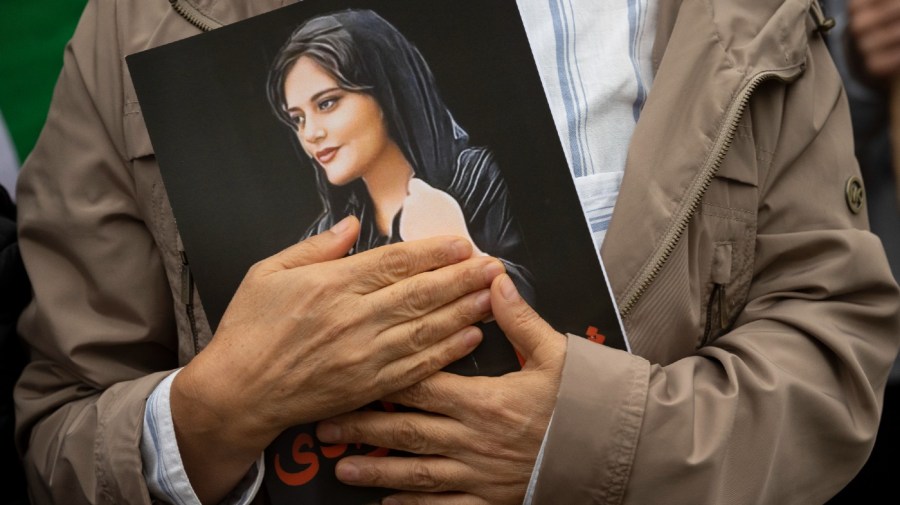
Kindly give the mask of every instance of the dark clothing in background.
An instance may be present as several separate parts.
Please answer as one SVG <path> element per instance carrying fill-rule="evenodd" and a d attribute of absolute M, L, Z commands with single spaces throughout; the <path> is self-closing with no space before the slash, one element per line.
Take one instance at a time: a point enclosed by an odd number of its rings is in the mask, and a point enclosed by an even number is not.
<path fill-rule="evenodd" d="M 0 386 L 2 386 L 2 403 L 0 403 L 0 450 L 6 483 L 0 496 L 0 503 L 11 505 L 28 504 L 23 469 L 14 445 L 14 411 L 12 390 L 27 360 L 27 354 L 16 333 L 16 323 L 19 315 L 30 299 L 31 295 L 30 286 L 17 245 L 16 226 L 16 209 L 5 188 L 0 185 Z"/>

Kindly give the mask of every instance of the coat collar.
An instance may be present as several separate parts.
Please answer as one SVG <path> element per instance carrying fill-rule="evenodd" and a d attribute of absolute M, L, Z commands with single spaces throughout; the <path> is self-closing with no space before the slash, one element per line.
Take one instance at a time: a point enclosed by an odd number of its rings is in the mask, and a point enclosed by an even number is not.
<path fill-rule="evenodd" d="M 177 0 L 177 1 L 188 4 L 199 11 L 206 16 L 224 25 L 230 24 L 256 15 L 262 14 L 283 6 L 294 3 L 298 0 L 258 0 L 236 1 L 210 0 Z"/>

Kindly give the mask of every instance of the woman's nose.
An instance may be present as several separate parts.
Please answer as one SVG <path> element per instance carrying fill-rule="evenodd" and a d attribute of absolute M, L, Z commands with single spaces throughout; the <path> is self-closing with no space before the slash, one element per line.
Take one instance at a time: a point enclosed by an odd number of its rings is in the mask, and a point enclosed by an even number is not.
<path fill-rule="evenodd" d="M 321 126 L 307 119 L 307 122 L 304 126 L 303 131 L 303 135 L 304 139 L 308 142 L 313 143 L 320 141 L 325 138 L 326 134 L 325 129 Z"/>

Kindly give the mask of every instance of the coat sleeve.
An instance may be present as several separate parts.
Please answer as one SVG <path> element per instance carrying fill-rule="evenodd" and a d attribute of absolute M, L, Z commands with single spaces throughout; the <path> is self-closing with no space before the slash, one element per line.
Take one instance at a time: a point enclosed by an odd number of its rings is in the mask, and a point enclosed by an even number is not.
<path fill-rule="evenodd" d="M 536 489 L 535 503 L 592 503 L 615 504 L 681 503 L 697 505 L 731 503 L 821 504 L 842 488 L 864 464 L 875 438 L 886 380 L 898 346 L 898 294 L 879 240 L 867 230 L 865 218 L 851 213 L 844 201 L 844 184 L 859 171 L 853 158 L 847 102 L 822 43 L 810 43 L 806 72 L 793 84 L 778 83 L 758 89 L 749 109 L 755 128 L 780 130 L 771 165 L 759 178 L 758 227 L 752 277 L 747 300 L 728 331 L 694 353 L 663 366 L 570 336 L 560 392 Z"/>
<path fill-rule="evenodd" d="M 55 90 L 46 124 L 37 144 L 22 170 L 19 185 L 19 234 L 22 253 L 34 290 L 34 299 L 20 319 L 19 330 L 29 346 L 32 359 L 18 382 L 15 394 L 17 412 L 17 446 L 23 457 L 33 503 L 151 503 L 141 472 L 140 441 L 145 400 L 160 380 L 177 365 L 177 341 L 172 298 L 160 254 L 137 204 L 135 184 L 123 134 L 123 73 L 115 2 L 90 1 L 65 52 L 63 69 Z"/>

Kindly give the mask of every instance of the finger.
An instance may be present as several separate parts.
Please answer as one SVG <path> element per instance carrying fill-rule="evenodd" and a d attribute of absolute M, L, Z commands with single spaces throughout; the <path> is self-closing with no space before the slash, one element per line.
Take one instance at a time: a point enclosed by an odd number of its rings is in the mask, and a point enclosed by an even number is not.
<path fill-rule="evenodd" d="M 870 56 L 866 58 L 866 68 L 872 76 L 883 78 L 889 78 L 896 75 L 900 72 L 900 43 L 896 51 L 884 51 Z"/>
<path fill-rule="evenodd" d="M 488 383 L 491 379 L 483 377 L 466 377 L 444 372 L 438 372 L 402 390 L 387 396 L 385 400 L 394 403 L 417 409 L 458 419 L 461 413 L 468 412 L 486 403 L 491 403 L 490 395 L 493 389 Z"/>
<path fill-rule="evenodd" d="M 565 352 L 565 338 L 557 332 L 533 310 L 519 294 L 514 284 L 509 276 L 504 274 L 496 278 L 491 286 L 493 314 L 499 326 L 516 349 L 520 353 L 527 363 L 532 360 L 539 366 L 543 361 L 553 358 L 558 358 L 562 342 L 561 352 Z"/>
<path fill-rule="evenodd" d="M 466 437 L 471 435 L 470 430 L 458 422 L 448 417 L 416 412 L 400 412 L 355 411 L 320 422 L 317 426 L 316 434 L 320 441 L 327 443 L 360 443 L 418 454 L 451 456 L 466 444 Z"/>
<path fill-rule="evenodd" d="M 417 275 L 369 294 L 368 301 L 375 307 L 385 307 L 380 313 L 381 321 L 388 325 L 393 325 L 419 317 L 447 304 L 469 293 L 488 288 L 495 277 L 505 271 L 503 264 L 497 259 L 485 256 L 471 259 L 464 262 Z"/>
<path fill-rule="evenodd" d="M 380 361 L 397 360 L 427 349 L 448 336 L 482 320 L 490 313 L 491 295 L 489 289 L 482 289 L 473 293 L 469 293 L 417 318 L 397 324 L 383 331 L 372 342 L 379 350 L 374 357 L 387 356 Z M 388 317 L 382 313 L 375 317 Z"/>
<path fill-rule="evenodd" d="M 452 492 L 446 493 L 420 493 L 410 492 L 408 493 L 400 493 L 387 497 L 382 501 L 382 505 L 485 505 L 489 505 L 489 502 L 477 496 L 469 494 Z"/>
<path fill-rule="evenodd" d="M 850 28 L 854 35 L 861 36 L 870 31 L 880 26 L 886 25 L 892 22 L 900 16 L 900 5 L 894 0 L 889 0 L 882 2 L 855 2 L 849 6 L 848 10 L 850 14 Z"/>
<path fill-rule="evenodd" d="M 458 237 L 443 236 L 408 242 L 401 242 L 380 247 L 353 255 L 346 259 L 340 267 L 344 270 L 344 278 L 350 279 L 349 288 L 363 294 L 372 292 L 418 274 L 460 262 L 472 256 L 472 248 L 470 242 Z"/>
<path fill-rule="evenodd" d="M 353 216 L 348 216 L 333 226 L 330 230 L 313 236 L 285 249 L 260 263 L 260 267 L 268 271 L 286 270 L 311 264 L 324 262 L 344 257 L 356 241 L 359 231 L 359 221 Z"/>
<path fill-rule="evenodd" d="M 470 326 L 462 329 L 442 339 L 437 339 L 435 343 L 418 352 L 406 355 L 383 366 L 376 376 L 375 381 L 383 387 L 381 397 L 408 387 L 432 375 L 448 365 L 470 354 L 482 340 L 482 333 L 480 329 Z"/>
<path fill-rule="evenodd" d="M 857 45 L 861 52 L 865 55 L 880 51 L 889 51 L 896 48 L 898 39 L 900 35 L 900 14 L 898 18 L 891 24 L 865 33 L 861 33 L 858 39 Z M 898 15 L 900 11 L 898 8 Z"/>
<path fill-rule="evenodd" d="M 336 467 L 336 475 L 339 480 L 350 485 L 388 488 L 407 491 L 441 492 L 461 490 L 472 481 L 469 467 L 453 459 L 433 456 L 417 457 L 375 457 L 352 456 L 340 460 Z"/>

